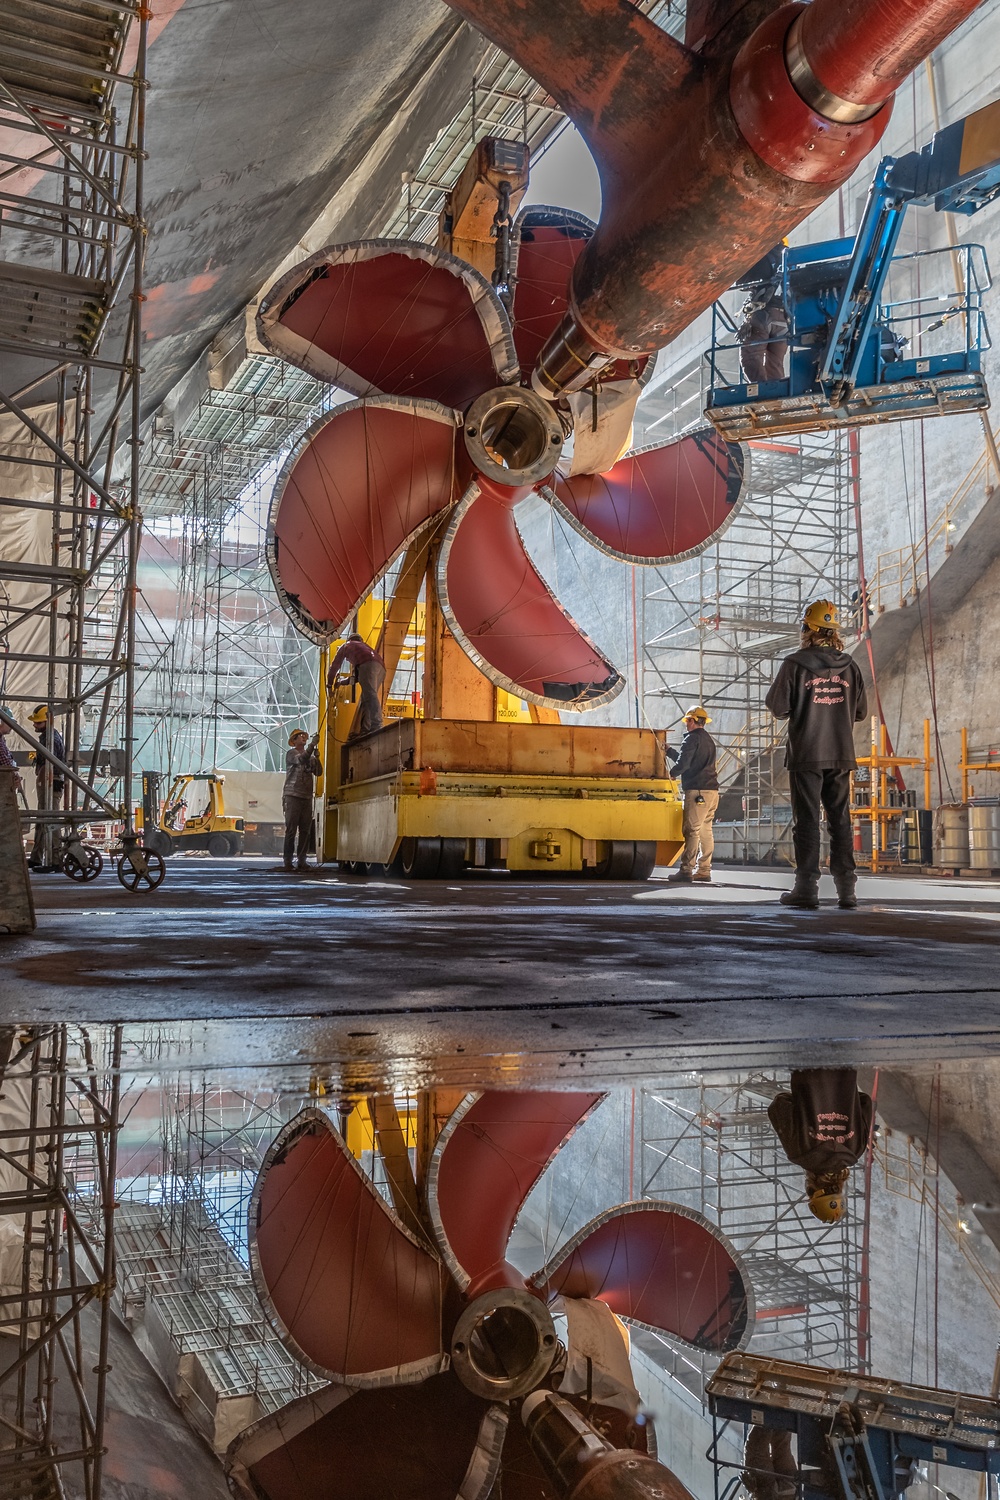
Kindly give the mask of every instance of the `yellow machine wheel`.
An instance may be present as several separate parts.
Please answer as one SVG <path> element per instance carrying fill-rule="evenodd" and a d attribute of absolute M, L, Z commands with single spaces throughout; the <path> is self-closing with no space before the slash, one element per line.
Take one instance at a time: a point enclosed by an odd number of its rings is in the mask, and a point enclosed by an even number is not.
<path fill-rule="evenodd" d="M 648 879 L 655 865 L 657 848 L 656 842 L 616 840 L 604 844 L 604 852 L 596 865 L 586 873 L 597 879 L 642 881 Z"/>
<path fill-rule="evenodd" d="M 441 860 L 441 847 L 443 840 L 436 838 L 404 838 L 400 848 L 400 861 L 401 873 L 406 877 L 412 879 L 428 879 L 437 877 Z"/>
<path fill-rule="evenodd" d="M 443 838 L 441 842 L 441 850 L 437 876 L 441 879 L 454 879 L 460 877 L 464 870 L 466 861 L 466 843 L 465 839 Z"/>

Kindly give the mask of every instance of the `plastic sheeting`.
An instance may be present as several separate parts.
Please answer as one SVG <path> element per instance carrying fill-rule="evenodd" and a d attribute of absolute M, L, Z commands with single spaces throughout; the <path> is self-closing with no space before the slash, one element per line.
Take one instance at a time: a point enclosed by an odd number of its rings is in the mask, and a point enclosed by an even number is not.
<path fill-rule="evenodd" d="M 4 563 L 52 564 L 51 511 L 16 507 L 9 501 L 51 502 L 53 470 L 34 461 L 51 459 L 51 450 L 12 414 L 0 412 L 0 500 L 0 560 Z M 17 653 L 46 654 L 49 650 L 50 617 L 48 611 L 13 624 L 25 609 L 44 601 L 52 591 L 48 582 L 26 582 L 0 578 L 0 701 L 6 702 L 18 718 L 35 703 L 47 698 L 47 667 L 45 663 L 20 663 L 7 659 Z M 56 408 L 54 404 L 32 409 L 31 418 L 48 433 L 54 432 Z M 68 623 L 61 617 L 58 626 L 56 654 L 65 654 L 68 637 Z M 58 668 L 56 676 L 56 695 L 65 694 L 66 668 Z"/>

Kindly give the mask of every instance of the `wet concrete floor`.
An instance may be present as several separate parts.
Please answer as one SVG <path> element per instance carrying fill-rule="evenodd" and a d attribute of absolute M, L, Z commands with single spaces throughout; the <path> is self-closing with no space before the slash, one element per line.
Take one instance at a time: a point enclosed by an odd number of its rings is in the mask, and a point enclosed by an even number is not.
<path fill-rule="evenodd" d="M 669 886 L 662 873 L 643 884 L 474 876 L 452 883 L 353 878 L 332 870 L 287 877 L 265 861 L 172 860 L 163 887 L 145 898 L 127 894 L 109 872 L 82 888 L 57 875 L 35 880 L 39 929 L 30 937 L 0 937 L 0 1018 L 18 1020 L 165 1022 L 178 1063 L 325 1070 L 361 1087 L 383 1079 L 405 1086 L 637 1081 L 679 1068 L 838 1061 L 886 1063 L 1000 1051 L 1000 975 L 997 962 L 1000 885 L 886 877 L 862 879 L 857 913 L 838 911 L 830 882 L 816 914 L 781 908 L 776 895 L 790 883 L 784 872 L 721 868 L 711 889 Z"/>

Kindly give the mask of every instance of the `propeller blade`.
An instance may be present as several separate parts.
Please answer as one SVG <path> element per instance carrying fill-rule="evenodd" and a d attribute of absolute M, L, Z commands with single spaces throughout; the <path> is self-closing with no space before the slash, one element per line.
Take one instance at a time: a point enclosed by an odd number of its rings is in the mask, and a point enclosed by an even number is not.
<path fill-rule="evenodd" d="M 557 601 L 527 555 L 511 509 L 520 495 L 489 489 L 482 478 L 471 485 L 453 513 L 439 553 L 437 581 L 439 600 L 449 627 L 475 665 L 497 686 L 533 703 L 555 709 L 585 711 L 612 701 L 624 687 L 624 678 Z"/>
<path fill-rule="evenodd" d="M 528 381 L 544 344 L 559 324 L 567 307 L 571 275 L 577 259 L 596 227 L 589 218 L 562 208 L 533 205 L 521 210 L 514 224 L 512 269 L 514 284 L 512 313 L 514 341 L 523 379 Z"/>
<path fill-rule="evenodd" d="M 227 1451 L 226 1473 L 239 1500 L 395 1500 L 486 1500 L 496 1480 L 508 1419 L 506 1407 L 487 1404 L 467 1390 L 448 1372 L 416 1385 L 352 1392 L 335 1385 L 291 1403 L 242 1432 Z"/>
<path fill-rule="evenodd" d="M 750 1281 L 728 1241 L 699 1214 L 684 1208 L 643 1200 L 618 1206 L 595 1218 L 567 1243 L 549 1263 L 531 1277 L 527 1285 L 548 1295 L 599 1299 L 621 1317 L 699 1349 L 719 1354 L 742 1346 L 753 1327 L 754 1303 Z"/>
<path fill-rule="evenodd" d="M 640 564 L 665 564 L 698 554 L 722 533 L 738 513 L 745 491 L 748 465 L 747 450 L 740 444 L 726 443 L 714 429 L 706 428 L 661 446 L 641 449 L 622 458 L 604 474 L 556 476 L 551 487 L 541 490 L 568 522 L 602 550 L 624 560 Z"/>
<path fill-rule="evenodd" d="M 302 1111 L 277 1135 L 264 1160 L 249 1204 L 248 1225 L 252 1274 L 260 1299 L 280 1339 L 315 1372 L 352 1387 L 417 1382 L 447 1366 L 441 1337 L 442 1269 L 435 1255 L 407 1230 L 360 1168 L 325 1112 L 311 1108 Z"/>
<path fill-rule="evenodd" d="M 364 598 L 415 536 L 449 506 L 453 499 L 456 413 L 434 402 L 384 397 L 344 405 L 316 421 L 294 448 L 277 481 L 271 506 L 268 547 L 272 575 L 283 605 L 302 632 L 322 644 L 339 634 Z"/>
<path fill-rule="evenodd" d="M 456 1109 L 439 1134 L 430 1162 L 426 1187 L 428 1215 L 441 1255 L 461 1291 L 480 1291 L 490 1277 L 502 1281 L 507 1243 L 523 1201 L 560 1148 L 605 1097 L 602 1093 L 528 1092 L 487 1092 L 468 1096 Z"/>
<path fill-rule="evenodd" d="M 269 289 L 258 310 L 257 331 L 264 346 L 290 363 L 359 396 L 382 394 L 425 398 L 463 409 L 484 391 L 518 379 L 518 367 L 507 313 L 491 285 L 465 261 L 427 245 L 403 241 L 376 240 L 329 247 L 296 266 Z"/>

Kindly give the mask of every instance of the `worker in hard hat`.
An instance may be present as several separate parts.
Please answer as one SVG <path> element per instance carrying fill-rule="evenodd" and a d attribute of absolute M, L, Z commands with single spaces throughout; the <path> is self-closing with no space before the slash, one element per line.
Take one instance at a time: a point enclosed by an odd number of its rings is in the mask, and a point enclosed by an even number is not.
<path fill-rule="evenodd" d="M 0 771 L 9 771 L 12 775 L 12 782 L 15 792 L 23 794 L 23 783 L 12 755 L 8 746 L 6 738 L 13 726 L 7 719 L 0 717 Z"/>
<path fill-rule="evenodd" d="M 788 341 L 789 321 L 783 298 L 782 269 L 783 240 L 733 284 L 748 291 L 747 299 L 741 311 L 737 334 L 741 347 L 741 367 L 747 384 L 784 380 Z"/>
<path fill-rule="evenodd" d="M 332 692 L 338 675 L 345 665 L 349 665 L 354 677 L 361 689 L 361 701 L 358 721 L 351 735 L 355 737 L 372 732 L 382 727 L 383 719 L 381 693 L 386 673 L 384 663 L 380 655 L 366 644 L 359 633 L 352 632 L 338 650 L 330 664 L 327 676 L 327 691 Z"/>
<path fill-rule="evenodd" d="M 33 750 L 29 758 L 34 766 L 35 778 L 36 807 L 43 812 L 59 809 L 65 790 L 65 781 L 62 771 Z M 63 737 L 51 722 L 47 705 L 38 705 L 29 716 L 35 737 L 61 761 L 65 761 L 65 749 Z M 29 856 L 29 867 L 35 870 L 47 869 L 45 823 L 40 821 L 35 824 L 32 847 Z"/>
<path fill-rule="evenodd" d="M 711 866 L 714 849 L 713 823 L 719 800 L 719 787 L 716 768 L 716 744 L 706 727 L 711 721 L 705 708 L 699 704 L 686 711 L 684 722 L 686 731 L 679 750 L 667 747 L 666 754 L 673 764 L 674 775 L 680 780 L 684 799 L 683 824 L 684 846 L 679 867 L 668 879 L 670 883 L 711 883 Z"/>
<path fill-rule="evenodd" d="M 766 705 L 775 716 L 788 722 L 785 764 L 788 771 L 792 807 L 795 878 L 793 888 L 780 896 L 782 904 L 805 909 L 817 909 L 820 872 L 820 812 L 825 810 L 830 838 L 830 865 L 841 909 L 856 908 L 856 874 L 850 813 L 850 774 L 855 768 L 854 725 L 867 717 L 868 710 L 865 686 L 859 666 L 845 653 L 837 608 L 828 600 L 819 600 L 809 605 L 803 615 L 800 647 L 784 660 L 766 696 Z"/>
<path fill-rule="evenodd" d="M 814 1068 L 791 1071 L 790 1092 L 778 1093 L 768 1108 L 768 1117 L 789 1160 L 805 1171 L 809 1211 L 823 1223 L 834 1223 L 844 1214 L 844 1189 L 851 1169 L 869 1149 L 874 1121 L 874 1107 L 871 1097 L 859 1091 L 855 1068 Z"/>
<path fill-rule="evenodd" d="M 286 757 L 286 773 L 282 793 L 282 805 L 285 822 L 283 849 L 283 869 L 288 873 L 297 868 L 301 873 L 309 870 L 308 851 L 313 828 L 315 785 L 315 777 L 322 774 L 322 764 L 317 752 L 318 735 L 308 736 L 304 729 L 296 728 L 289 736 Z"/>

